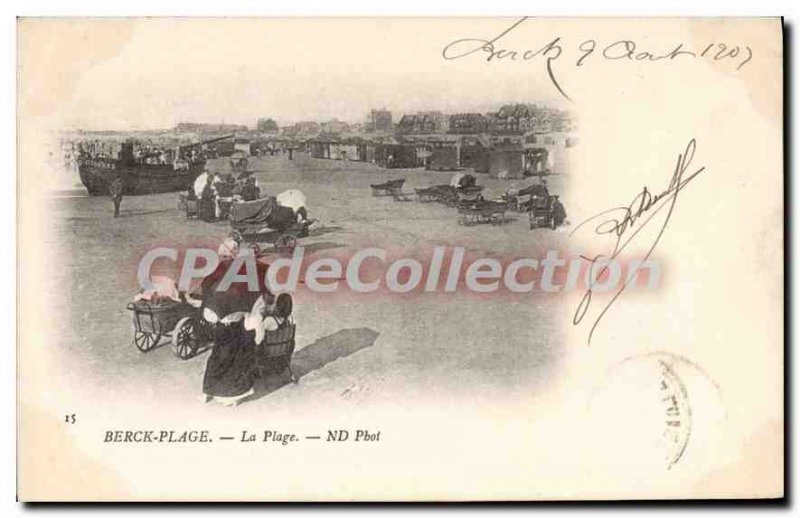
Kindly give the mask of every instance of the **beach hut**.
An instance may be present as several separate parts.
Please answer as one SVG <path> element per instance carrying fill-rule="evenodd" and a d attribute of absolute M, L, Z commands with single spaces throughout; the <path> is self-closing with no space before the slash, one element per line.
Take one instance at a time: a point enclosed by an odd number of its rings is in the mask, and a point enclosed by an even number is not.
<path fill-rule="evenodd" d="M 234 153 L 238 151 L 243 153 L 246 155 L 250 155 L 252 150 L 251 149 L 251 142 L 249 139 L 237 137 L 234 141 Z"/>
<path fill-rule="evenodd" d="M 387 168 L 413 168 L 421 165 L 420 160 L 417 155 L 417 151 L 416 146 L 409 144 L 382 144 L 376 147 L 376 163 Z"/>
<path fill-rule="evenodd" d="M 331 158 L 331 143 L 327 141 L 321 140 L 312 140 L 308 142 L 310 155 L 314 158 L 325 159 Z"/>
<path fill-rule="evenodd" d="M 461 167 L 472 168 L 475 173 L 489 173 L 489 145 L 476 138 L 465 138 L 461 144 L 459 162 Z"/>
<path fill-rule="evenodd" d="M 489 152 L 489 165 L 488 172 L 491 177 L 503 179 L 518 179 L 523 178 L 525 170 L 525 151 L 520 147 L 506 147 L 502 148 L 494 149 Z"/>
<path fill-rule="evenodd" d="M 374 142 L 370 141 L 364 141 L 359 147 L 359 160 L 369 163 L 376 163 L 376 150 L 378 145 Z"/>
<path fill-rule="evenodd" d="M 359 159 L 358 146 L 353 142 L 345 142 L 337 144 L 335 157 L 338 159 L 352 161 L 358 161 Z"/>
<path fill-rule="evenodd" d="M 526 150 L 526 174 L 543 176 L 551 173 L 552 163 L 552 157 L 546 148 L 531 148 Z"/>
<path fill-rule="evenodd" d="M 458 151 L 456 147 L 436 147 L 431 150 L 431 154 L 427 162 L 426 169 L 430 170 L 445 171 L 450 171 L 458 169 Z"/>
<path fill-rule="evenodd" d="M 223 157 L 230 157 L 234 153 L 235 149 L 235 143 L 233 138 L 229 138 L 227 139 L 213 142 L 205 145 L 206 150 L 210 151 L 218 156 Z"/>

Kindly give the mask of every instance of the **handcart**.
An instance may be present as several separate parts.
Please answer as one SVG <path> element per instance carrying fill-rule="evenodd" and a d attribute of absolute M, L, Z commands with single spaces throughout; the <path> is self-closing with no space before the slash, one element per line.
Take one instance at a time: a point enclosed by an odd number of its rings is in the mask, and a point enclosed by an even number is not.
<path fill-rule="evenodd" d="M 458 204 L 465 201 L 474 201 L 479 200 L 481 193 L 485 186 L 474 185 L 472 186 L 455 188 L 456 200 Z"/>
<path fill-rule="evenodd" d="M 199 207 L 199 200 L 195 197 L 190 199 L 188 194 L 180 193 L 178 203 L 178 210 L 179 210 L 185 213 L 187 219 L 190 219 L 198 217 Z"/>
<path fill-rule="evenodd" d="M 530 203 L 529 213 L 529 228 L 532 229 L 543 227 L 548 227 L 554 230 L 566 220 L 566 213 L 563 204 L 558 200 L 559 196 L 546 194 L 546 196 L 532 196 Z"/>
<path fill-rule="evenodd" d="M 398 179 L 379 184 L 371 184 L 372 196 L 394 196 L 401 193 L 405 180 L 405 178 Z"/>
<path fill-rule="evenodd" d="M 147 352 L 158 346 L 163 338 L 170 338 L 172 349 L 177 357 L 184 360 L 191 358 L 204 350 L 203 344 L 207 343 L 210 335 L 206 323 L 201 317 L 199 309 L 183 301 L 179 302 L 168 299 L 156 302 L 141 300 L 129 303 L 126 308 L 132 312 L 133 332 L 132 344 L 141 352 Z"/>
<path fill-rule="evenodd" d="M 471 226 L 482 223 L 501 224 L 506 223 L 505 213 L 507 209 L 507 203 L 495 201 L 478 200 L 474 201 L 461 202 L 458 207 L 459 218 L 458 223 L 465 226 Z"/>
<path fill-rule="evenodd" d="M 219 220 L 229 220 L 232 208 L 232 207 L 235 202 L 235 198 L 232 196 L 228 197 L 217 197 L 217 204 L 219 208 Z"/>
<path fill-rule="evenodd" d="M 273 229 L 265 224 L 242 224 L 232 223 L 232 229 L 231 236 L 241 244 L 246 244 L 257 255 L 263 252 L 262 244 L 272 245 L 275 251 L 282 255 L 292 255 L 300 238 L 307 237 L 309 228 L 316 220 L 310 219 L 302 222 L 296 223 L 287 228 L 281 230 Z"/>
<path fill-rule="evenodd" d="M 418 202 L 425 203 L 436 201 L 438 197 L 438 192 L 435 186 L 428 188 L 415 188 L 415 194 Z"/>

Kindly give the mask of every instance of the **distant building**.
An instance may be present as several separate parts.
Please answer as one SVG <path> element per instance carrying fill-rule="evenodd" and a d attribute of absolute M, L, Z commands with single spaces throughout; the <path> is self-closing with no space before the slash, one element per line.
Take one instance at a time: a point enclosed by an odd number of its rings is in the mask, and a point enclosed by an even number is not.
<path fill-rule="evenodd" d="M 301 133 L 307 134 L 318 133 L 320 130 L 320 123 L 313 121 L 306 121 L 295 124 L 296 132 Z"/>
<path fill-rule="evenodd" d="M 372 110 L 368 115 L 365 129 L 370 132 L 388 132 L 393 130 L 393 119 L 391 111 L 384 109 Z"/>
<path fill-rule="evenodd" d="M 407 114 L 402 117 L 398 123 L 396 131 L 401 134 L 421 134 L 442 133 L 447 131 L 448 127 L 448 118 L 441 112 L 436 111 L 432 112 L 421 112 L 414 114 Z"/>
<path fill-rule="evenodd" d="M 309 121 L 302 121 L 289 126 L 282 128 L 282 133 L 286 135 L 314 135 L 319 133 L 321 129 L 319 122 Z"/>
<path fill-rule="evenodd" d="M 193 123 L 192 123 L 182 122 L 184 123 L 178 123 L 175 129 L 181 132 L 212 133 L 233 133 L 239 131 L 247 131 L 248 127 L 244 125 L 226 124 Z"/>
<path fill-rule="evenodd" d="M 490 124 L 490 130 L 496 134 L 521 134 L 533 131 L 539 132 L 568 131 L 571 127 L 571 123 L 567 113 L 553 108 L 542 107 L 532 104 L 518 104 L 503 105 L 494 115 Z"/>
<path fill-rule="evenodd" d="M 277 133 L 279 130 L 278 123 L 271 118 L 261 118 L 257 120 L 256 130 L 267 133 Z"/>
<path fill-rule="evenodd" d="M 351 127 L 348 123 L 334 119 L 333 120 L 321 123 L 320 128 L 322 133 L 337 134 L 346 133 L 351 131 Z"/>
<path fill-rule="evenodd" d="M 502 106 L 495 115 L 490 129 L 493 133 L 502 134 L 520 134 L 532 130 L 536 127 L 538 116 L 538 110 L 536 106 L 532 104 L 520 104 L 510 104 Z"/>
<path fill-rule="evenodd" d="M 449 116 L 449 127 L 448 132 L 455 134 L 477 134 L 486 133 L 490 130 L 487 117 L 479 113 L 459 113 Z"/>

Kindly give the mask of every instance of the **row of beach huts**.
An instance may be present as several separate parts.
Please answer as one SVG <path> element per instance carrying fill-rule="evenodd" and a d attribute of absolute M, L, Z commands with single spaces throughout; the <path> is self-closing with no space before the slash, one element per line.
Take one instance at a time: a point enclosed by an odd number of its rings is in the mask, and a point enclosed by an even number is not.
<path fill-rule="evenodd" d="M 560 174 L 564 172 L 566 155 L 569 148 L 575 145 L 575 138 L 566 134 L 546 134 L 514 139 L 493 139 L 488 136 L 461 136 L 451 135 L 411 136 L 400 139 L 394 136 L 373 138 L 355 137 L 331 137 L 317 136 L 306 139 L 266 138 L 236 138 L 234 142 L 228 144 L 232 149 L 252 155 L 267 156 L 289 151 L 307 152 L 312 158 L 372 163 L 388 169 L 405 168 L 425 168 L 430 170 L 449 171 L 468 169 L 494 177 L 513 179 L 531 175 Z"/>

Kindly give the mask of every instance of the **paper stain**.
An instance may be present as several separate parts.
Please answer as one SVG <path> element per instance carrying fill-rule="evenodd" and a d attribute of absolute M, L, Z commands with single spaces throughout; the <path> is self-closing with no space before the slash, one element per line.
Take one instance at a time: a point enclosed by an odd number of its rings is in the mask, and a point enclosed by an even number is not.
<path fill-rule="evenodd" d="M 710 45 L 714 45 L 704 58 L 696 59 L 720 75 L 739 81 L 750 100 L 754 110 L 767 120 L 777 125 L 782 125 L 783 117 L 783 55 L 781 19 L 776 17 L 757 19 L 700 19 L 686 22 L 687 30 L 692 39 L 690 47 L 700 53 Z M 737 45 L 740 49 L 736 58 L 723 58 L 715 61 L 712 56 L 720 52 L 719 44 L 725 45 L 728 52 Z M 747 50 L 749 46 L 753 53 L 752 59 L 736 70 L 740 63 L 745 60 Z"/>
<path fill-rule="evenodd" d="M 112 468 L 83 451 L 74 435 L 81 434 L 80 424 L 65 423 L 63 416 L 51 414 L 34 404 L 21 405 L 18 420 L 18 477 L 17 498 L 22 502 L 87 501 L 102 501 L 129 497 L 135 493 Z"/>
<path fill-rule="evenodd" d="M 132 37 L 139 21 L 132 19 L 49 19 L 19 18 L 17 26 L 18 52 L 18 85 L 19 112 L 27 117 L 37 117 L 49 115 L 73 98 L 81 78 L 88 70 L 119 55 Z"/>

